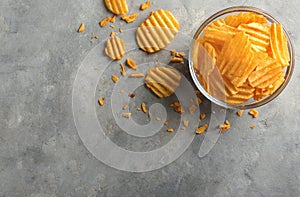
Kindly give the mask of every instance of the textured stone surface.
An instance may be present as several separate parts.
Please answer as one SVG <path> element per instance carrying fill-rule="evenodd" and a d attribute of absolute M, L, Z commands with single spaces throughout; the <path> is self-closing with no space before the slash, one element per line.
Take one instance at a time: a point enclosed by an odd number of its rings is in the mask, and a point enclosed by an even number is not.
<path fill-rule="evenodd" d="M 136 22 L 127 25 L 123 22 L 117 21 L 115 25 L 124 29 L 135 27 L 148 15 L 149 11 L 162 8 L 171 10 L 181 23 L 181 31 L 191 36 L 202 21 L 214 12 L 226 7 L 236 5 L 250 5 L 259 7 L 271 13 L 285 25 L 290 33 L 294 42 L 296 57 L 296 67 L 290 84 L 275 101 L 258 109 L 261 115 L 256 119 L 246 116 L 238 118 L 233 110 L 228 112 L 228 118 L 234 127 L 222 136 L 209 155 L 201 159 L 197 155 L 203 136 L 197 136 L 188 150 L 176 161 L 164 168 L 149 173 L 132 173 L 119 171 L 105 165 L 92 156 L 82 143 L 76 131 L 72 111 L 72 86 L 80 63 L 98 41 L 93 44 L 89 42 L 91 31 L 100 36 L 100 40 L 106 38 L 112 30 L 108 27 L 99 29 L 98 22 L 109 14 L 102 1 L 96 0 L 79 1 L 61 0 L 44 1 L 34 0 L 1 0 L 0 7 L 0 196 L 29 196 L 33 197 L 48 196 L 300 196 L 300 135 L 299 131 L 300 95 L 300 70 L 298 66 L 300 41 L 299 36 L 300 29 L 299 18 L 300 1 L 293 0 L 289 1 L 245 0 L 241 1 L 225 0 L 201 1 L 197 0 L 185 1 L 181 0 L 171 1 L 153 1 L 154 5 L 147 12 L 143 12 Z M 130 9 L 137 10 L 142 0 L 128 0 Z M 82 21 L 86 23 L 86 31 L 80 34 L 75 32 Z M 253 130 L 248 127 L 252 124 L 257 126 Z"/>

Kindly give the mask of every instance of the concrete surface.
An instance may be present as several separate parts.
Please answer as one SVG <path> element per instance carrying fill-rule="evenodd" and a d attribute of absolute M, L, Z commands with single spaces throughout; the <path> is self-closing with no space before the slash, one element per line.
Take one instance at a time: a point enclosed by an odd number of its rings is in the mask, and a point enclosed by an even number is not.
<path fill-rule="evenodd" d="M 300 1 L 292 0 L 288 1 L 246 0 L 242 1 L 226 0 L 219 1 L 215 0 L 207 1 L 194 0 L 190 1 L 176 0 L 169 4 L 167 0 L 161 1 L 156 0 L 150 9 L 142 13 L 136 22 L 127 25 L 117 20 L 115 25 L 124 29 L 135 27 L 147 16 L 150 10 L 161 8 L 170 9 L 182 24 L 182 31 L 192 36 L 196 28 L 206 17 L 223 8 L 235 5 L 251 5 L 264 9 L 272 14 L 285 25 L 290 33 L 295 46 L 296 62 L 294 74 L 289 85 L 275 101 L 258 109 L 261 115 L 256 119 L 246 116 L 238 119 L 233 110 L 228 113 L 228 118 L 234 127 L 223 135 L 208 156 L 200 159 L 197 155 L 203 136 L 197 136 L 187 151 L 178 160 L 163 168 L 149 173 L 131 173 L 116 170 L 102 163 L 92 156 L 81 142 L 75 127 L 72 112 L 72 85 L 81 62 L 98 41 L 90 43 L 90 35 L 92 31 L 103 39 L 111 32 L 110 27 L 99 29 L 98 22 L 109 14 L 101 0 L 64 0 L 43 1 L 39 0 L 1 0 L 0 6 L 0 196 L 28 196 L 33 197 L 56 196 L 300 196 L 300 131 L 299 127 L 300 99 L 299 40 L 300 25 L 298 21 L 300 17 Z M 135 11 L 144 0 L 128 0 L 131 9 Z M 86 32 L 78 34 L 76 30 L 81 22 L 86 22 Z M 248 127 L 253 124 L 257 126 L 253 130 Z"/>

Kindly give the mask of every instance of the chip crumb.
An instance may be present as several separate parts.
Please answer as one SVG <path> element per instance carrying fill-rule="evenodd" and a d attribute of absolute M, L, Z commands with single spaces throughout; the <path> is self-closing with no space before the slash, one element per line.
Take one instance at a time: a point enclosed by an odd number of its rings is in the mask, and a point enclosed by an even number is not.
<path fill-rule="evenodd" d="M 237 110 L 237 114 L 240 118 L 243 114 L 244 110 L 239 110 L 238 112 Z"/>
<path fill-rule="evenodd" d="M 173 128 L 169 128 L 165 131 L 170 132 L 174 132 L 174 129 Z"/>
<path fill-rule="evenodd" d="M 172 103 L 169 105 L 172 107 L 179 107 L 180 106 L 180 102 L 178 101 L 176 101 Z"/>
<path fill-rule="evenodd" d="M 146 3 L 142 3 L 140 7 L 140 11 L 141 9 L 142 11 L 148 9 L 149 8 L 151 4 L 150 0 L 146 0 L 148 1 Z"/>
<path fill-rule="evenodd" d="M 114 16 L 110 17 L 110 22 L 113 23 L 115 22 L 116 18 L 117 15 L 112 15 Z"/>
<path fill-rule="evenodd" d="M 145 103 L 143 102 L 141 105 L 142 111 L 145 113 L 147 113 L 147 107 Z"/>
<path fill-rule="evenodd" d="M 119 32 L 122 33 L 123 31 L 123 29 L 121 28 L 119 28 Z"/>
<path fill-rule="evenodd" d="M 250 128 L 253 129 L 255 128 L 255 125 L 251 125 Z"/>
<path fill-rule="evenodd" d="M 113 30 L 115 27 L 112 23 L 110 26 Z"/>
<path fill-rule="evenodd" d="M 257 110 L 253 109 L 252 109 L 247 113 L 251 115 L 252 115 L 253 119 L 254 118 L 258 117 L 259 113 Z"/>
<path fill-rule="evenodd" d="M 183 124 L 186 128 L 187 126 L 188 128 L 189 122 L 188 120 L 184 120 L 183 123 Z"/>
<path fill-rule="evenodd" d="M 170 63 L 179 63 L 184 64 L 184 59 L 180 57 L 173 57 L 170 59 Z"/>
<path fill-rule="evenodd" d="M 128 104 L 124 104 L 122 108 L 124 110 L 129 108 L 129 105 Z"/>
<path fill-rule="evenodd" d="M 170 123 L 167 121 L 168 120 L 164 121 L 164 125 L 166 125 L 166 126 Z"/>
<path fill-rule="evenodd" d="M 204 125 L 197 128 L 196 130 L 196 134 L 201 134 L 205 132 L 208 127 L 208 124 L 204 124 Z"/>
<path fill-rule="evenodd" d="M 189 111 L 191 114 L 195 112 L 197 108 L 195 105 L 191 105 L 189 108 Z"/>
<path fill-rule="evenodd" d="M 113 30 L 110 34 L 110 37 L 112 37 L 116 35 L 116 34 Z"/>
<path fill-rule="evenodd" d="M 195 94 L 198 95 L 202 93 L 198 90 L 195 90 Z"/>
<path fill-rule="evenodd" d="M 203 102 L 201 98 L 199 97 L 197 97 L 197 102 L 199 106 L 202 102 Z"/>
<path fill-rule="evenodd" d="M 129 97 L 134 98 L 136 96 L 134 95 L 136 94 L 132 93 L 128 95 Z"/>
<path fill-rule="evenodd" d="M 101 70 L 101 68 L 97 67 L 95 67 L 94 70 Z"/>
<path fill-rule="evenodd" d="M 117 76 L 113 74 L 111 78 L 114 83 L 117 83 L 119 79 L 118 76 Z"/>
<path fill-rule="evenodd" d="M 184 58 L 183 57 L 185 56 L 185 52 L 178 52 L 175 50 L 171 50 L 170 52 L 171 56 L 176 57 Z"/>
<path fill-rule="evenodd" d="M 206 114 L 204 113 L 200 114 L 201 121 L 202 120 L 206 118 Z"/>
<path fill-rule="evenodd" d="M 128 66 L 134 70 L 137 70 L 137 66 L 134 60 L 130 58 L 127 58 L 126 62 Z"/>
<path fill-rule="evenodd" d="M 174 109 L 176 110 L 175 111 L 181 114 L 185 113 L 185 111 L 183 107 L 178 107 Z"/>
<path fill-rule="evenodd" d="M 123 117 L 128 118 L 130 118 L 131 117 L 131 113 L 129 112 L 125 112 L 127 113 L 123 113 Z"/>
<path fill-rule="evenodd" d="M 198 121 L 199 123 L 202 122 L 201 118 L 199 118 Z"/>
<path fill-rule="evenodd" d="M 152 113 L 150 112 L 148 114 L 148 116 L 151 120 L 152 116 Z"/>
<path fill-rule="evenodd" d="M 137 108 L 138 111 L 142 111 L 142 108 L 140 107 Z"/>
<path fill-rule="evenodd" d="M 221 134 L 222 133 L 230 129 L 230 125 L 231 126 L 229 121 L 227 120 L 223 123 L 225 124 L 222 124 L 219 126 L 220 130 Z"/>
<path fill-rule="evenodd" d="M 160 117 L 156 117 L 156 120 L 159 121 L 162 119 Z"/>
<path fill-rule="evenodd" d="M 144 74 L 139 72 L 134 72 L 130 74 L 129 77 L 132 78 L 140 78 L 144 77 Z"/>
<path fill-rule="evenodd" d="M 81 23 L 77 31 L 79 33 L 83 32 L 85 29 L 85 24 L 83 23 Z"/>
<path fill-rule="evenodd" d="M 111 21 L 111 17 L 107 17 L 103 19 L 99 22 L 100 27 L 104 27 L 105 26 Z"/>
<path fill-rule="evenodd" d="M 125 21 L 127 23 L 129 23 L 134 22 L 139 15 L 138 13 L 134 13 L 136 14 L 132 14 L 127 16 L 122 16 L 121 19 Z"/>
<path fill-rule="evenodd" d="M 123 63 L 121 63 L 120 66 L 120 72 L 122 76 L 126 76 L 126 73 L 125 68 Z"/>
<path fill-rule="evenodd" d="M 105 105 L 104 104 L 105 98 L 101 97 L 103 98 L 99 98 L 98 102 L 100 105 L 101 106 Z"/>

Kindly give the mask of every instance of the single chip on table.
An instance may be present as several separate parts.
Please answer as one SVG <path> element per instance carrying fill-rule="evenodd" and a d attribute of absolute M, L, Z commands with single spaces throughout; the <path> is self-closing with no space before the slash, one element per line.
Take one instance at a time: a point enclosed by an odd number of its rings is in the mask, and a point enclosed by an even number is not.
<path fill-rule="evenodd" d="M 117 15 L 121 15 L 129 13 L 128 12 L 128 8 L 126 0 L 105 0 L 106 7 L 113 13 Z"/>

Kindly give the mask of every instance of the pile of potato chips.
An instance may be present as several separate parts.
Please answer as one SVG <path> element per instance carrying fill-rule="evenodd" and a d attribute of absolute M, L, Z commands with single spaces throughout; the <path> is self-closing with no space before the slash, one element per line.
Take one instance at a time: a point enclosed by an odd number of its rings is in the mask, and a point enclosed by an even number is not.
<path fill-rule="evenodd" d="M 250 12 L 240 12 L 242 13 L 228 15 L 224 18 L 217 19 L 208 25 L 203 32 L 203 36 L 196 39 L 193 49 L 193 65 L 200 82 L 209 94 L 229 104 L 240 104 L 244 103 L 250 99 L 259 100 L 274 93 L 281 85 L 285 79 L 285 67 L 289 66 L 290 61 L 290 57 L 287 40 L 281 24 L 269 24 L 266 18 L 262 15 Z"/>

